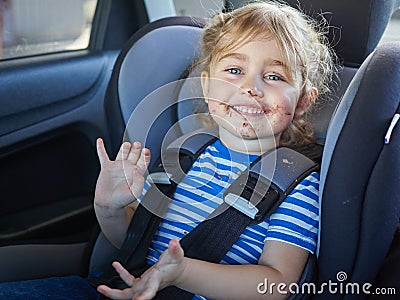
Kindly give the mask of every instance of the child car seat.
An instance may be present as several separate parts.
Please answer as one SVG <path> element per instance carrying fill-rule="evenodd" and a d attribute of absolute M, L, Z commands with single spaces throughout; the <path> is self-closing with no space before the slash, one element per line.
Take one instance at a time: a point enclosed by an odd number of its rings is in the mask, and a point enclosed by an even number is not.
<path fill-rule="evenodd" d="M 203 20 L 184 17 L 173 17 L 154 22 L 135 34 L 121 53 L 116 63 L 110 83 L 105 102 L 110 131 L 111 151 L 115 154 L 123 138 L 125 127 L 128 123 L 131 114 L 148 94 L 154 95 L 161 86 L 179 79 L 199 52 L 198 41 L 201 35 Z M 341 28 L 330 33 L 331 42 L 344 64 L 343 70 L 340 75 L 341 80 L 336 91 L 335 99 L 337 103 L 361 63 L 376 46 L 385 28 L 394 7 L 395 1 L 388 1 L 383 4 L 378 0 L 372 0 L 353 6 L 347 1 L 301 1 L 304 11 L 313 15 L 325 11 L 331 12 L 326 17 L 332 26 Z M 154 159 L 160 154 L 160 142 L 163 137 L 188 108 L 182 110 L 173 97 L 163 97 L 163 107 L 169 107 L 155 119 L 142 114 L 139 122 L 133 121 L 135 128 L 127 131 L 131 140 L 140 140 L 152 149 Z M 327 241 L 334 231 L 330 220 L 338 220 L 337 213 L 330 214 L 328 205 L 338 205 L 338 201 L 324 200 L 322 208 L 322 234 L 328 237 L 321 240 L 320 261 L 321 282 L 329 277 L 335 280 L 337 272 L 335 265 L 339 261 L 332 255 L 335 251 L 325 253 L 325 249 L 331 245 L 333 250 L 337 245 Z M 101 234 L 92 253 L 91 269 L 100 269 L 109 264 L 115 251 L 112 246 L 105 247 L 108 242 Z M 324 143 L 328 121 L 336 104 L 335 102 L 314 112 L 314 127 L 320 143 Z M 336 139 L 330 138 L 328 148 L 332 150 L 324 159 L 324 192 L 323 197 L 327 197 L 335 181 L 328 169 L 337 170 L 329 162 L 336 159 L 335 153 L 343 151 L 335 148 Z M 350 211 L 358 216 L 362 213 L 361 199 L 356 199 L 357 209 Z M 350 262 L 355 262 L 357 254 L 348 257 L 345 248 L 342 256 Z M 352 228 L 343 223 L 340 234 L 345 235 Z M 171 96 L 178 94 L 179 84 L 168 90 Z M 342 128 L 332 125 L 330 130 L 331 136 L 336 131 Z M 348 276 L 352 275 L 352 268 L 344 268 Z M 152 124 L 149 131 L 147 127 L 146 119 L 150 119 Z M 347 99 L 351 99 L 354 95 L 350 90 L 347 94 Z M 289 1 L 296 6 L 298 1 Z M 338 245 L 345 245 L 343 242 L 337 241 Z M 360 16 L 355 22 L 354 16 Z M 384 257 L 385 249 L 380 254 Z M 338 36 L 342 36 L 337 43 Z M 184 132 L 185 128 L 180 127 Z"/>
<path fill-rule="evenodd" d="M 395 126 L 390 133 L 390 125 L 394 115 L 400 113 L 400 42 L 381 46 L 364 62 L 348 88 L 335 113 L 328 130 L 321 168 L 320 199 L 321 203 L 320 244 L 318 260 L 320 285 L 331 281 L 345 285 L 356 284 L 361 288 L 364 284 L 372 283 L 387 253 L 394 236 L 400 215 L 400 193 L 398 187 L 400 176 L 400 125 Z M 326 290 L 318 299 L 362 299 L 366 294 L 356 294 L 330 293 Z M 390 143 L 385 144 L 385 137 L 390 139 Z"/>

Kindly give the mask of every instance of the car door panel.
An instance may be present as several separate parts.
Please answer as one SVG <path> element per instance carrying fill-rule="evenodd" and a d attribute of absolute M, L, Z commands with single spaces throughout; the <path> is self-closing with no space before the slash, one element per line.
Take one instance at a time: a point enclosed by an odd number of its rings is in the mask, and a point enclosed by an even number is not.
<path fill-rule="evenodd" d="M 0 72 L 0 105 L 2 109 L 0 112 L 0 136 L 4 135 L 8 133 L 64 113 L 83 104 L 91 99 L 90 89 L 101 79 L 102 72 L 107 63 L 107 58 L 102 55 L 86 55 L 72 59 L 66 60 L 60 59 L 54 62 L 45 61 L 41 63 L 31 64 L 25 64 L 21 67 L 5 67 Z"/>
<path fill-rule="evenodd" d="M 116 58 L 117 51 L 111 51 L 101 54 L 92 54 L 86 53 L 66 60 L 64 55 L 57 60 L 53 58 L 17 67 L 6 66 L 0 70 L 0 104 L 2 108 L 0 114 L 0 189 L 2 193 L 0 200 L 0 245 L 31 241 L 49 242 L 71 240 L 87 240 L 95 222 L 92 204 L 95 184 L 99 169 L 94 143 L 96 137 L 103 136 L 107 141 L 107 132 L 104 117 L 103 101 L 112 66 Z"/>

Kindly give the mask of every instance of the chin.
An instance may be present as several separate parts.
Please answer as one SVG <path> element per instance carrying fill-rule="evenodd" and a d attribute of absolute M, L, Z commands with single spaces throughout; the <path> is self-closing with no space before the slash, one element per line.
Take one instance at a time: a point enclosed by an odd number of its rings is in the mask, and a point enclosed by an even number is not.
<path fill-rule="evenodd" d="M 237 128 L 236 134 L 240 137 L 247 140 L 257 139 L 258 137 L 254 130 L 255 129 L 249 128 L 251 129 L 247 128 L 244 129 L 242 128 L 238 129 Z"/>
<path fill-rule="evenodd" d="M 243 133 L 244 134 L 240 134 L 240 137 L 246 140 L 256 140 L 257 138 L 257 136 L 249 134 Z"/>

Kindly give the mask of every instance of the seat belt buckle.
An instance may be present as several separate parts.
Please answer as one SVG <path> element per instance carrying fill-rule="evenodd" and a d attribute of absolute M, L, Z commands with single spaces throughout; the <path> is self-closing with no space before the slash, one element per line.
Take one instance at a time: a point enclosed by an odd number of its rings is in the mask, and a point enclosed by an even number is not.
<path fill-rule="evenodd" d="M 228 193 L 224 198 L 224 202 L 238 210 L 253 219 L 255 219 L 255 218 L 259 211 L 257 207 L 252 204 L 251 202 L 244 198 L 236 194 L 232 193 Z"/>
<path fill-rule="evenodd" d="M 247 170 L 239 176 L 227 189 L 224 194 L 224 202 L 238 210 L 251 218 L 257 223 L 263 221 L 278 201 L 280 197 L 280 193 L 278 188 L 270 182 L 270 180 L 251 171 Z"/>
<path fill-rule="evenodd" d="M 171 183 L 170 178 L 171 178 L 171 174 L 167 172 L 163 172 L 161 171 L 159 172 L 154 172 L 149 174 L 146 179 L 149 183 L 159 185 L 157 184 L 162 184 L 167 185 Z"/>

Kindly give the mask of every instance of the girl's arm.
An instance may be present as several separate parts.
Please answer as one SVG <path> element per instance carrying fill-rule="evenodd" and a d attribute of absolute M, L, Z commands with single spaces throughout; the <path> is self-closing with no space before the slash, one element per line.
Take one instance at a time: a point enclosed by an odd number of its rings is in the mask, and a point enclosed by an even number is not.
<path fill-rule="evenodd" d="M 168 249 L 162 255 L 157 263 L 139 278 L 135 278 L 131 275 L 118 263 L 113 264 L 117 271 L 130 288 L 120 291 L 103 286 L 99 286 L 98 291 L 113 299 L 152 299 L 158 291 L 170 285 L 174 285 L 190 292 L 214 299 L 283 299 L 288 296 L 287 289 L 290 284 L 298 281 L 305 265 L 308 255 L 308 251 L 293 245 L 277 241 L 268 241 L 265 245 L 258 265 L 226 265 L 210 263 L 184 257 L 184 253 L 177 239 L 173 239 L 170 243 Z"/>
<path fill-rule="evenodd" d="M 282 242 L 276 241 L 268 241 L 265 245 L 258 265 L 231 265 L 213 264 L 197 260 L 186 258 L 186 266 L 184 271 L 177 280 L 176 285 L 186 290 L 214 299 L 285 299 L 288 295 L 288 288 L 290 284 L 298 282 L 304 268 L 309 252 L 296 246 Z"/>

